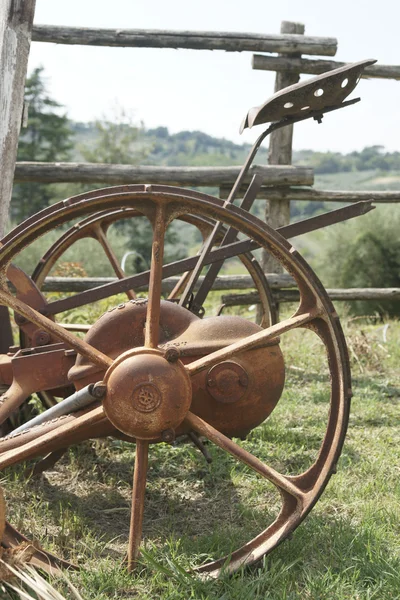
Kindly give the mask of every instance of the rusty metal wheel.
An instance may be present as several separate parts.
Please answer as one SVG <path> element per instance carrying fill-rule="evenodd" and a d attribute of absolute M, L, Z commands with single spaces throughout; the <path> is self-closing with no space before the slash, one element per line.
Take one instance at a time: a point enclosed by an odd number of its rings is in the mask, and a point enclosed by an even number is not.
<path fill-rule="evenodd" d="M 276 516 L 259 534 L 226 557 L 214 560 L 198 567 L 196 571 L 215 576 L 223 569 L 233 572 L 242 566 L 254 563 L 284 540 L 300 524 L 319 498 L 336 466 L 346 432 L 351 392 L 346 346 L 338 317 L 322 285 L 308 265 L 285 239 L 258 219 L 236 207 L 225 208 L 220 200 L 204 194 L 172 187 L 131 185 L 79 196 L 48 208 L 19 226 L 3 239 L 0 254 L 0 301 L 53 338 L 54 343 L 25 363 L 27 379 L 36 363 L 35 379 L 40 390 L 40 379 L 53 376 L 56 364 L 63 365 L 65 374 L 78 390 L 94 384 L 94 395 L 101 399 L 83 410 L 0 440 L 0 467 L 4 468 L 51 453 L 93 437 L 113 435 L 136 443 L 128 565 L 131 570 L 135 566 L 140 550 L 149 449 L 151 444 L 171 441 L 174 437 L 193 432 L 203 436 L 271 484 L 279 492 L 280 506 Z M 126 207 L 137 210 L 151 220 L 153 237 L 148 300 L 131 300 L 114 308 L 99 319 L 82 340 L 53 321 L 52 317 L 64 310 L 129 289 L 145 277 L 130 278 L 51 303 L 39 310 L 11 294 L 6 285 L 6 268 L 17 254 L 37 237 L 77 216 Z M 196 257 L 181 261 L 179 267 L 163 266 L 164 232 L 172 220 L 188 214 L 212 219 L 234 228 L 254 245 L 264 247 L 276 257 L 296 280 L 300 293 L 300 302 L 293 316 L 264 329 L 239 317 L 226 316 L 201 319 L 175 303 L 161 300 L 161 281 L 178 268 L 184 273 L 196 263 Z M 285 369 L 279 340 L 290 332 L 304 328 L 312 332 L 324 343 L 330 383 L 330 404 L 324 433 L 310 465 L 296 474 L 286 474 L 259 459 L 231 438 L 243 437 L 266 420 L 276 407 L 284 387 Z M 211 259 L 217 261 L 226 256 L 226 248 L 211 253 Z M 16 539 L 17 533 L 8 526 L 8 540 Z M 49 360 L 53 368 L 50 375 L 44 366 Z"/>

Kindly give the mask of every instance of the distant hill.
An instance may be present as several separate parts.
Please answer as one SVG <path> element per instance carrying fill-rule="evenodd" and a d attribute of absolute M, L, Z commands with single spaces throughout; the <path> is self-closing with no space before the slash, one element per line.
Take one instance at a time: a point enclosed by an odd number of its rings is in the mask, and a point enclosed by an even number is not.
<path fill-rule="evenodd" d="M 218 166 L 241 165 L 244 161 L 251 147 L 250 144 L 237 144 L 224 138 L 217 138 L 199 131 L 183 131 L 173 134 L 169 133 L 168 127 L 158 127 L 151 129 L 138 129 L 138 138 L 135 142 L 138 148 L 145 149 L 145 158 L 141 160 L 141 164 L 171 166 Z M 99 134 L 95 123 L 72 123 L 75 142 L 74 159 L 79 160 L 82 156 L 82 147 L 93 147 Z M 261 149 L 258 158 L 258 162 L 266 164 L 267 160 L 267 147 Z"/>
<path fill-rule="evenodd" d="M 313 167 L 315 174 L 315 187 L 320 189 L 343 190 L 393 190 L 400 189 L 400 152 L 387 153 L 382 146 L 371 146 L 360 151 L 344 154 L 336 152 L 315 152 L 311 150 L 298 150 L 293 152 L 293 164 Z M 141 156 L 139 164 L 169 166 L 217 166 L 242 165 L 251 147 L 249 144 L 236 144 L 224 138 L 217 138 L 200 131 L 182 131 L 171 135 L 167 127 L 159 127 L 151 129 L 135 128 L 131 145 L 132 155 Z M 72 160 L 86 160 L 82 153 L 85 149 L 96 159 L 97 155 L 95 148 L 99 140 L 99 130 L 95 123 L 72 123 L 75 141 Z M 334 208 L 333 203 L 311 202 L 293 202 L 291 208 L 292 218 L 295 220 Z M 260 150 L 255 162 L 259 164 L 266 164 L 268 159 L 268 145 Z M 255 203 L 254 212 L 259 216 L 263 215 L 264 203 Z M 218 194 L 217 188 L 207 188 L 207 193 Z M 122 128 L 119 133 L 123 138 L 125 125 L 116 126 Z"/>
<path fill-rule="evenodd" d="M 339 190 L 383 190 L 392 191 L 400 190 L 400 170 L 388 170 L 372 169 L 370 170 L 356 171 L 320 174 L 315 173 L 315 186 L 322 189 Z"/>
<path fill-rule="evenodd" d="M 360 151 L 354 151 L 350 153 L 344 154 L 336 152 L 315 152 L 311 150 L 294 151 L 294 163 L 313 167 L 316 175 L 329 174 L 359 172 L 379 172 L 386 173 L 390 171 L 400 171 L 400 152 L 385 152 L 384 147 L 377 145 L 366 147 Z"/>
<path fill-rule="evenodd" d="M 237 144 L 224 138 L 217 138 L 200 131 L 182 131 L 171 135 L 167 127 L 160 126 L 152 129 L 138 129 L 138 137 L 135 144 L 146 150 L 146 156 L 141 162 L 145 164 L 172 166 L 217 166 L 242 164 L 250 149 L 250 144 Z M 386 152 L 382 146 L 374 145 L 361 150 L 345 154 L 337 152 L 316 152 L 312 150 L 294 150 L 293 155 L 293 164 L 313 167 L 316 176 L 327 175 L 350 174 L 345 178 L 348 185 L 353 189 L 353 183 L 360 189 L 359 184 L 365 182 L 380 189 L 391 189 L 386 187 L 393 185 L 398 188 L 400 167 L 400 152 Z M 71 123 L 75 140 L 74 159 L 80 158 L 82 146 L 94 147 L 98 133 L 95 123 Z M 259 151 L 256 161 L 262 164 L 267 162 L 268 145 Z M 392 177 L 387 177 L 390 171 Z"/>

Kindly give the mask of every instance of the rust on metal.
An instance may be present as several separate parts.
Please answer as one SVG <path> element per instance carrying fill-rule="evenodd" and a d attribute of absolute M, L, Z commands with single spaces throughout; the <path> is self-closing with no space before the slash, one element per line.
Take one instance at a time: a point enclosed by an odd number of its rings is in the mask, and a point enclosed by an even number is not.
<path fill-rule="evenodd" d="M 121 354 L 106 373 L 104 379 L 107 389 L 103 402 L 104 409 L 107 416 L 116 428 L 131 437 L 150 440 L 159 439 L 164 431 L 169 429 L 174 430 L 180 425 L 189 409 L 192 397 L 191 382 L 186 370 L 180 361 L 172 363 L 166 360 L 158 350 L 144 349 L 137 349 Z"/>
<path fill-rule="evenodd" d="M 234 403 L 241 399 L 244 395 L 249 385 L 249 378 L 245 369 L 239 364 L 233 361 L 224 361 L 212 367 L 208 372 L 206 376 L 206 381 L 208 390 L 211 396 L 219 402 L 228 403 Z"/>
<path fill-rule="evenodd" d="M 161 293 L 162 271 L 164 251 L 164 238 L 167 225 L 165 210 L 165 205 L 161 203 L 156 206 L 154 218 L 152 222 L 153 228 L 152 253 L 148 295 L 148 305 L 146 313 L 145 334 L 144 346 L 150 348 L 157 348 L 159 341 L 159 327 L 160 311 Z"/>
<path fill-rule="evenodd" d="M 294 118 L 298 116 L 305 117 L 311 113 L 323 114 L 328 108 L 339 107 L 356 86 L 365 68 L 375 63 L 376 59 L 369 59 L 347 65 L 285 88 L 276 93 L 261 106 L 250 109 L 241 126 L 241 132 L 244 128 L 271 122 L 278 122 L 289 117 Z"/>
<path fill-rule="evenodd" d="M 144 511 L 145 493 L 147 479 L 148 457 L 149 445 L 147 441 L 138 438 L 136 445 L 135 462 L 132 493 L 131 516 L 129 539 L 128 544 L 128 571 L 132 571 L 135 568 L 140 551 L 140 547 L 142 538 L 142 528 Z"/>
<path fill-rule="evenodd" d="M 140 549 L 145 493 L 149 442 L 170 442 L 177 436 L 189 435 L 201 447 L 200 436 L 204 436 L 268 479 L 281 491 L 283 500 L 282 510 L 275 523 L 232 555 L 228 569 L 252 562 L 270 550 L 299 524 L 318 497 L 337 459 L 343 439 L 348 413 L 348 398 L 346 390 L 350 388 L 344 342 L 329 300 L 311 271 L 279 234 L 268 229 L 246 211 L 238 209 L 232 212 L 218 201 L 192 193 L 186 196 L 152 186 L 152 192 L 128 191 L 121 196 L 122 208 L 126 205 L 125 194 L 134 209 L 143 202 L 153 203 L 152 216 L 162 204 L 170 216 L 193 212 L 205 218 L 212 218 L 260 245 L 271 247 L 297 281 L 301 295 L 298 311 L 292 318 L 264 329 L 240 317 L 228 316 L 200 318 L 176 303 L 160 300 L 159 287 L 162 275 L 161 245 L 168 218 L 159 218 L 159 232 L 155 233 L 152 269 L 153 300 L 139 299 L 123 303 L 108 311 L 93 324 L 82 341 L 7 292 L 2 292 L 2 299 L 32 322 L 36 319 L 39 330 L 53 334 L 64 341 L 59 348 L 49 345 L 26 348 L 29 353 L 17 352 L 0 363 L 6 378 L 14 377 L 13 361 L 29 370 L 28 361 L 53 361 L 57 355 L 71 367 L 50 385 L 80 388 L 96 383 L 101 404 L 0 440 L 0 469 L 33 457 L 53 455 L 54 459 L 68 446 L 92 437 L 111 435 L 137 443 L 138 448 L 133 488 L 131 525 L 129 540 L 129 569 L 136 564 Z M 280 336 L 299 327 L 310 327 L 325 341 L 332 380 L 330 414 L 325 437 L 312 469 L 293 478 L 277 472 L 229 439 L 233 436 L 242 437 L 270 416 L 280 398 L 285 380 L 284 358 L 280 346 Z M 216 574 L 225 563 L 225 558 L 200 567 L 200 571 Z M 99 212 L 118 195 L 110 191 L 108 198 L 103 192 L 96 203 Z M 150 305 L 157 315 L 157 327 L 146 334 Z M 18 234 L 18 245 L 29 239 L 30 226 Z M 47 216 L 49 227 L 59 224 L 59 217 L 52 220 L 51 209 Z M 94 196 L 88 196 L 88 210 L 93 211 Z M 45 378 L 36 387 L 45 387 L 50 380 Z M 79 210 L 85 201 L 80 198 Z M 219 250 L 226 253 L 227 245 Z"/>
<path fill-rule="evenodd" d="M 222 570 L 232 572 L 261 558 L 291 534 L 316 503 L 337 464 L 347 427 L 351 387 L 347 348 L 336 312 L 318 278 L 285 238 L 320 226 L 349 218 L 372 208 L 368 203 L 274 231 L 244 209 L 255 197 L 258 181 L 250 189 L 243 208 L 231 206 L 241 180 L 266 132 L 262 133 L 252 150 L 226 203 L 195 191 L 159 185 L 129 185 L 84 193 L 48 207 L 37 216 L 31 217 L 4 237 L 0 251 L 0 303 L 14 310 L 22 335 L 22 346 L 0 356 L 0 421 L 7 419 L 32 392 L 66 398 L 90 385 L 95 403 L 81 410 L 12 432 L 0 438 L 0 470 L 40 456 L 38 472 L 53 464 L 69 446 L 93 438 L 110 436 L 136 444 L 128 550 L 128 570 L 136 566 L 141 546 L 150 443 L 171 443 L 178 437 L 189 437 L 210 460 L 204 438 L 274 485 L 281 499 L 280 511 L 273 522 L 230 555 L 202 565 L 196 569 L 216 577 Z M 279 403 L 285 384 L 285 361 L 280 338 L 301 327 L 313 332 L 324 344 L 329 375 L 330 405 L 323 438 L 310 467 L 290 477 L 264 462 L 231 438 L 242 438 L 267 419 Z M 200 309 L 223 260 L 261 247 L 271 251 L 297 283 L 300 301 L 293 316 L 277 324 L 265 317 L 262 327 L 239 316 L 228 315 L 199 318 Z M 92 236 L 102 247 L 120 281 L 49 304 L 39 290 L 54 264 L 74 242 Z M 342 103 L 368 61 L 362 62 L 282 92 L 254 113 L 246 124 L 252 125 L 288 115 L 299 120 L 332 109 L 332 105 Z M 153 229 L 151 270 L 126 278 L 107 239 L 107 229 L 113 222 L 139 215 L 149 220 Z M 163 265 L 165 232 L 170 223 L 179 218 L 199 227 L 205 245 L 199 255 Z M 125 292 L 129 299 L 110 309 L 90 326 L 83 339 L 55 321 L 55 314 L 120 292 Z M 40 235 L 79 219 L 43 257 L 32 279 L 10 264 Z M 161 296 L 161 278 L 174 274 L 183 274 L 174 294 L 181 295 L 164 301 Z M 214 264 L 191 312 L 187 307 L 197 277 L 204 265 Z M 268 313 L 269 294 L 251 254 L 242 261 L 263 292 Z M 11 545 L 23 537 L 8 523 L 2 543 Z M 56 566 L 64 563 L 45 551 L 37 552 L 36 560 Z M 134 298 L 134 288 L 149 283 L 149 299 Z M 309 105 L 295 108 L 295 102 L 303 102 L 312 95 Z M 7 276 L 14 285 L 15 295 L 7 288 Z M 282 102 L 291 102 L 293 106 L 282 108 Z"/>
<path fill-rule="evenodd" d="M 8 357 L 3 363 L 3 369 L 7 364 L 8 372 L 3 381 L 8 382 L 11 372 L 13 377 L 9 388 L 0 398 L 0 425 L 33 393 L 44 390 L 51 390 L 60 389 L 60 395 L 64 394 L 62 390 L 69 387 L 68 372 L 74 363 L 74 358 L 65 356 L 65 345 L 59 344 L 28 349 L 28 353 L 22 349 L 12 357 Z M 3 373 L 0 359 L 0 378 Z"/>

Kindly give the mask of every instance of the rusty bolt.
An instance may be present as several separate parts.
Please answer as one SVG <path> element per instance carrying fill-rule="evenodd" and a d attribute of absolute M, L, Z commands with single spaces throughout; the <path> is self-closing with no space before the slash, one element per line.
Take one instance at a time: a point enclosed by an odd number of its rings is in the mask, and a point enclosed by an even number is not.
<path fill-rule="evenodd" d="M 34 332 L 33 338 L 33 342 L 35 346 L 43 346 L 49 343 L 50 339 L 50 334 L 43 330 L 38 330 Z"/>
<path fill-rule="evenodd" d="M 107 388 L 106 384 L 102 382 L 98 382 L 93 385 L 93 386 L 90 392 L 92 396 L 93 396 L 98 399 L 101 399 L 106 394 Z"/>
<path fill-rule="evenodd" d="M 161 437 L 162 441 L 168 443 L 172 443 L 175 439 L 175 431 L 172 429 L 167 429 L 162 432 Z"/>
<path fill-rule="evenodd" d="M 179 354 L 180 356 L 179 350 L 175 347 L 171 347 L 166 350 L 164 357 L 168 362 L 176 362 L 179 358 Z"/>
<path fill-rule="evenodd" d="M 208 386 L 212 387 L 213 385 L 214 387 L 215 383 L 214 379 L 210 377 L 210 378 L 207 379 L 207 382 Z"/>

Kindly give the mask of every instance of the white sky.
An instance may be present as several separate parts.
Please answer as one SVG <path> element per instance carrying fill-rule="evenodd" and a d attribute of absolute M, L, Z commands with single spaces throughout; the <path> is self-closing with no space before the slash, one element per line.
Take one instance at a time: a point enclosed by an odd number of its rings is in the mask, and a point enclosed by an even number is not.
<path fill-rule="evenodd" d="M 251 70 L 251 52 L 233 53 L 218 51 L 92 47 L 32 43 L 29 70 L 39 65 L 44 65 L 50 94 L 65 106 L 71 120 L 90 121 L 111 113 L 116 102 L 148 127 L 167 126 L 171 132 L 197 129 L 218 137 L 225 137 L 236 142 L 253 142 L 258 131 L 247 130 L 241 137 L 238 133 L 239 124 L 249 108 L 260 104 L 273 94 L 274 73 Z M 399 38 L 400 0 L 382 0 L 378 3 L 366 0 L 242 0 L 113 0 L 36 0 L 35 23 L 90 27 L 228 31 L 279 34 L 282 19 L 305 23 L 307 35 L 337 37 L 338 43 L 337 60 L 349 62 L 374 57 L 382 64 L 400 64 L 400 43 Z M 295 125 L 294 148 L 342 151 L 359 150 L 368 145 L 380 144 L 391 150 L 400 150 L 400 119 L 399 114 L 400 82 L 384 80 L 362 80 L 352 96 L 361 95 L 362 103 L 326 116 L 321 126 L 311 121 Z"/>

